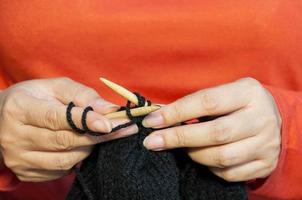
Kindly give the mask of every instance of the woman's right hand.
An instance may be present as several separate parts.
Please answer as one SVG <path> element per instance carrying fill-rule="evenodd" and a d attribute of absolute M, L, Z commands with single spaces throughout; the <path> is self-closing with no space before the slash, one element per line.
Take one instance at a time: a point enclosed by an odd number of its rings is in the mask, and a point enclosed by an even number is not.
<path fill-rule="evenodd" d="M 0 93 L 0 142 L 1 152 L 5 165 L 13 171 L 21 181 L 39 182 L 56 179 L 66 175 L 71 171 L 72 167 L 88 156 L 91 151 L 94 144 L 130 135 L 135 133 L 139 130 L 135 124 L 129 127 L 107 135 L 100 136 L 80 135 L 72 131 L 67 122 L 66 117 L 66 109 L 69 102 L 73 101 L 77 107 L 72 108 L 72 118 L 77 127 L 82 128 L 81 124 L 81 120 L 83 109 L 89 105 L 95 109 L 87 114 L 87 124 L 90 129 L 97 132 L 110 132 L 113 127 L 126 122 L 125 120 L 111 121 L 101 115 L 115 111 L 120 107 L 102 99 L 95 90 L 78 83 L 67 78 L 57 78 L 55 79 L 46 79 L 26 81 L 16 84 Z"/>

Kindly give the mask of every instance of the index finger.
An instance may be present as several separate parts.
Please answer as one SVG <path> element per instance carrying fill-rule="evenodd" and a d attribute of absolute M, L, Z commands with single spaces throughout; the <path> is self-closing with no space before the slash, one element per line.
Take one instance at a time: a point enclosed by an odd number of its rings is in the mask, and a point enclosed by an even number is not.
<path fill-rule="evenodd" d="M 146 127 L 152 127 L 157 128 L 170 126 L 178 123 L 196 118 L 205 116 L 218 115 L 222 115 L 227 114 L 240 109 L 246 106 L 250 102 L 251 96 L 249 91 L 247 88 L 254 85 L 253 81 L 248 81 L 245 79 L 241 79 L 241 80 L 231 83 L 216 87 L 198 91 L 194 93 L 179 99 L 174 102 L 163 107 L 159 110 L 155 112 L 150 114 L 144 119 L 143 124 Z"/>
<path fill-rule="evenodd" d="M 26 125 L 30 125 L 57 131 L 60 130 L 72 130 L 67 120 L 66 115 L 67 106 L 63 104 L 59 103 L 53 103 L 46 101 L 38 99 L 32 98 L 24 98 L 25 105 L 31 105 L 30 107 L 24 108 L 26 111 L 24 116 L 22 120 Z M 102 115 L 93 111 L 87 112 L 87 125 L 90 130 L 97 132 L 102 132 L 107 133 L 111 131 L 112 125 L 110 121 Z M 73 123 L 79 128 L 82 129 L 82 114 L 84 110 L 82 107 L 74 107 L 71 111 Z"/>
<path fill-rule="evenodd" d="M 144 144 L 148 149 L 155 150 L 171 149 L 175 148 L 184 147 L 204 147 L 215 146 L 224 144 L 231 143 L 251 137 L 255 136 L 263 127 L 263 125 L 259 126 L 261 124 L 260 119 L 255 119 L 251 113 L 241 112 L 233 112 L 235 113 L 218 118 L 214 120 L 205 122 L 172 127 L 159 130 L 155 131 L 149 135 L 145 139 Z M 254 123 L 250 122 L 254 121 Z"/>

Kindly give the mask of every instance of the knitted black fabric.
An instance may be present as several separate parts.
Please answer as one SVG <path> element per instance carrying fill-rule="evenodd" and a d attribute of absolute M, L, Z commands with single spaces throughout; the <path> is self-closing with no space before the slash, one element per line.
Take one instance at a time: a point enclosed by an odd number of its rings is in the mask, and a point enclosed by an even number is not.
<path fill-rule="evenodd" d="M 192 161 L 181 149 L 158 152 L 149 151 L 143 145 L 144 138 L 154 130 L 145 128 L 138 122 L 139 129 L 139 133 L 129 137 L 97 145 L 92 153 L 83 163 L 80 170 L 76 170 L 76 179 L 67 197 L 68 200 L 161 200 L 223 200 L 242 200 L 247 198 L 243 183 L 229 183 L 215 176 L 205 167 Z"/>

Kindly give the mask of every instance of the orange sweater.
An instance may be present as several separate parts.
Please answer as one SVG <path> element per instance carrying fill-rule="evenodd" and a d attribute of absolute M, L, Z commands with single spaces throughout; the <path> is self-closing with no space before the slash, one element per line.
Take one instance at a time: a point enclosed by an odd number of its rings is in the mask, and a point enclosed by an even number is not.
<path fill-rule="evenodd" d="M 167 103 L 194 91 L 211 86 L 228 82 L 247 76 L 254 77 L 267 86 L 277 101 L 283 119 L 282 136 L 282 150 L 278 167 L 269 178 L 252 183 L 249 191 L 251 199 L 302 199 L 302 171 L 299 166 L 302 165 L 302 57 L 302 2 L 297 0 L 248 0 L 244 1 L 232 0 L 227 1 L 219 0 L 102 0 L 89 0 L 85 1 L 73 0 L 62 1 L 58 0 L 47 1 L 35 0 L 22 1 L 12 0 L 2 0 L 0 6 L 0 87 L 4 88 L 17 82 L 29 79 L 67 76 L 94 88 L 104 97 L 119 104 L 124 104 L 124 100 L 120 99 L 101 84 L 98 80 L 99 76 L 106 77 L 146 96 L 154 102 Z M 0 199 L 42 199 L 63 199 L 73 177 L 67 177 L 53 182 L 36 184 L 22 183 L 13 191 L 0 193 Z M 0 176 L 0 186 L 2 190 L 9 189 L 11 185 L 8 172 L 1 171 Z"/>

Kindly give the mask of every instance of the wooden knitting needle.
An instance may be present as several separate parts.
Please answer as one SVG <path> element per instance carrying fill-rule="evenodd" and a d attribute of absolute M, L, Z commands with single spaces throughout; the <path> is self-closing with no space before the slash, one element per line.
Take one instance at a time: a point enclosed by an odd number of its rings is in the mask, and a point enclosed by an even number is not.
<path fill-rule="evenodd" d="M 159 109 L 161 107 L 158 105 L 153 105 L 149 106 L 141 107 L 130 109 L 131 114 L 135 117 L 140 116 L 146 115 Z M 125 110 L 121 111 L 106 114 L 105 117 L 109 119 L 123 118 L 127 118 L 127 115 Z"/>
<path fill-rule="evenodd" d="M 125 98 L 131 102 L 136 105 L 138 105 L 138 101 L 137 96 L 128 90 L 121 86 L 113 82 L 101 77 L 100 80 L 107 86 L 118 94 Z M 144 107 L 142 107 L 130 109 L 132 115 L 135 116 L 139 116 L 146 115 L 159 109 L 162 106 L 156 105 L 147 106 L 147 101 Z M 127 116 L 126 111 L 117 111 L 119 112 L 109 113 L 106 115 L 104 116 L 110 119 L 119 118 L 127 118 Z"/>
<path fill-rule="evenodd" d="M 101 77 L 100 80 L 107 86 L 118 94 L 125 98 L 131 102 L 136 105 L 138 105 L 138 101 L 137 96 L 128 90 L 121 86 L 113 82 Z M 145 107 L 147 104 L 146 102 Z"/>

